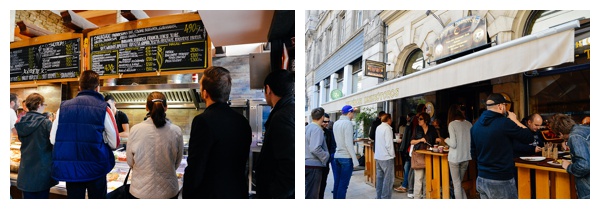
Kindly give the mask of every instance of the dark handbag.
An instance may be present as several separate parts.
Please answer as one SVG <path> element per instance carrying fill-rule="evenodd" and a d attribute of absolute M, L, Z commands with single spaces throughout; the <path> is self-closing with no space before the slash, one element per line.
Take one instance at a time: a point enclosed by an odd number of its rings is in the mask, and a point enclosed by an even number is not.
<path fill-rule="evenodd" d="M 107 194 L 107 199 L 136 199 L 135 197 L 131 195 L 129 191 L 130 187 L 130 184 L 127 184 L 128 178 L 131 171 L 131 168 L 130 168 L 127 174 L 122 186 L 119 187 L 111 192 Z"/>

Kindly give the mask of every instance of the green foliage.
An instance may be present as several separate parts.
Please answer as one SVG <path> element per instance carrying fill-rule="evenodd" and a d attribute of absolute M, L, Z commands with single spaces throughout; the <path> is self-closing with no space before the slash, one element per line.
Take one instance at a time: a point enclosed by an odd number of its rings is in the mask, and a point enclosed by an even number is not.
<path fill-rule="evenodd" d="M 355 119 L 356 124 L 355 129 L 359 129 L 357 128 L 361 126 L 362 123 L 363 131 L 363 137 L 368 136 L 369 133 L 369 129 L 377 114 L 376 110 L 372 108 L 364 108 L 359 111 L 361 112 L 355 112 L 354 121 Z"/>

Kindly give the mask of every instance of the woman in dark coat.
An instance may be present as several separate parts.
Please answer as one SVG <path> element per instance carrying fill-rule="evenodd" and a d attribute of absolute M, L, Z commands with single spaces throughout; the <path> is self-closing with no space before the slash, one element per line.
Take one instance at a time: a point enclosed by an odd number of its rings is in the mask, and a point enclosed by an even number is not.
<path fill-rule="evenodd" d="M 52 152 L 53 146 L 49 140 L 52 123 L 43 113 L 46 106 L 43 96 L 37 93 L 32 93 L 26 99 L 25 104 L 29 110 L 15 126 L 21 143 L 21 160 L 19 168 L 19 174 L 17 178 L 17 188 L 23 191 L 23 199 L 49 199 L 49 189 L 58 183 L 58 182 L 51 178 L 52 156 Z"/>

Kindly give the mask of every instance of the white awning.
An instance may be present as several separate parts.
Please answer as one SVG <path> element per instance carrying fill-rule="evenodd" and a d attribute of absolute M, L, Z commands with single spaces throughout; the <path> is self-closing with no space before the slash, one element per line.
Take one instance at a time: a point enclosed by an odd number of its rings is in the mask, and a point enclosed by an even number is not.
<path fill-rule="evenodd" d="M 574 28 L 579 27 L 579 21 L 574 21 L 517 39 L 437 65 L 412 74 L 395 79 L 331 102 L 325 103 L 321 106 L 328 112 L 339 111 L 344 105 L 361 106 L 379 102 L 402 98 L 476 82 L 515 74 L 574 61 Z"/>

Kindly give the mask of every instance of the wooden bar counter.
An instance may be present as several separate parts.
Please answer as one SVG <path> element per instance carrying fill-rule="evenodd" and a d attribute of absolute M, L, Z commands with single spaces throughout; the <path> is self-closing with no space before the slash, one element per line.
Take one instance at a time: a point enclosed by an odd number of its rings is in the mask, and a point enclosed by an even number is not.
<path fill-rule="evenodd" d="M 519 199 L 531 199 L 531 190 L 534 189 L 536 199 L 576 199 L 577 195 L 575 190 L 574 177 L 559 165 L 550 165 L 548 162 L 553 160 L 548 158 L 544 160 L 536 162 L 526 161 L 516 157 L 515 161 L 515 165 L 517 168 L 518 188 L 518 195 Z M 531 188 L 531 178 L 530 180 L 531 171 L 533 171 L 535 179 L 535 187 L 536 188 Z"/>
<path fill-rule="evenodd" d="M 450 199 L 450 181 L 451 181 L 449 173 L 448 152 L 438 153 L 426 150 L 416 150 L 417 153 L 425 154 L 425 194 L 427 199 Z"/>

